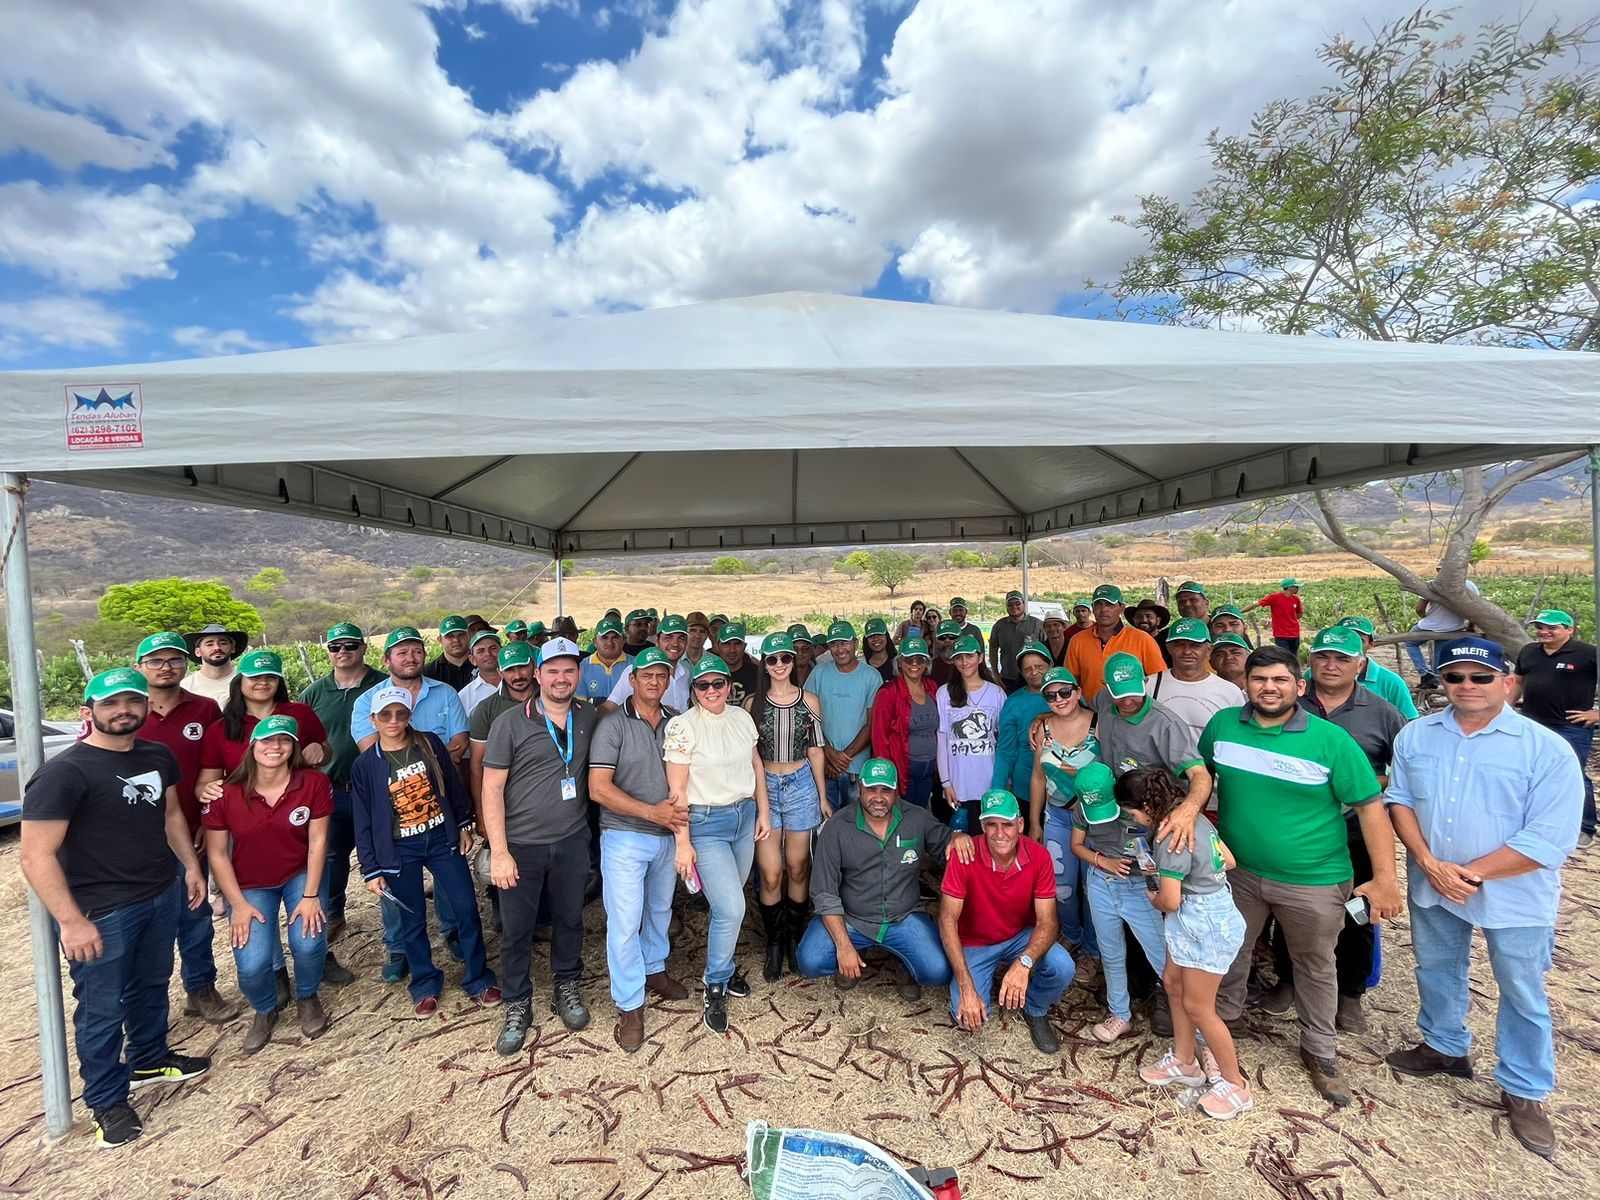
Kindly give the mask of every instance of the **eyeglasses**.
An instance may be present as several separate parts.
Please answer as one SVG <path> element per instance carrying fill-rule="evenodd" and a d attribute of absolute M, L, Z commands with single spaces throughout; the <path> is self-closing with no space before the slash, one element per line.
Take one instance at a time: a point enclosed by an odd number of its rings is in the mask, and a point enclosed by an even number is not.
<path fill-rule="evenodd" d="M 1485 672 L 1481 673 L 1477 672 L 1468 673 L 1460 672 L 1445 672 L 1440 676 L 1446 684 L 1459 685 L 1470 680 L 1473 684 L 1482 686 L 1492 684 L 1500 677 L 1493 673 Z"/>
<path fill-rule="evenodd" d="M 1064 685 L 1064 686 L 1052 688 L 1043 692 L 1043 696 L 1047 701 L 1052 703 L 1061 701 L 1076 694 L 1079 689 L 1074 685 Z"/>
<path fill-rule="evenodd" d="M 392 712 L 386 711 L 371 715 L 374 723 L 389 723 L 402 722 L 409 719 L 410 713 L 406 711 L 398 711 Z"/>
<path fill-rule="evenodd" d="M 725 678 L 719 679 L 710 679 L 693 682 L 693 689 L 698 692 L 706 692 L 716 690 L 721 690 L 728 687 L 729 681 Z"/>
<path fill-rule="evenodd" d="M 783 665 L 792 664 L 795 660 L 795 656 L 787 653 L 776 653 L 766 657 L 766 662 L 777 665 Z"/>
<path fill-rule="evenodd" d="M 187 659 L 175 658 L 148 658 L 141 660 L 141 665 L 150 667 L 154 669 L 183 669 L 187 664 Z"/>
<path fill-rule="evenodd" d="M 364 643 L 356 642 L 342 642 L 330 644 L 327 648 L 330 653 L 345 653 L 359 650 L 363 648 Z"/>

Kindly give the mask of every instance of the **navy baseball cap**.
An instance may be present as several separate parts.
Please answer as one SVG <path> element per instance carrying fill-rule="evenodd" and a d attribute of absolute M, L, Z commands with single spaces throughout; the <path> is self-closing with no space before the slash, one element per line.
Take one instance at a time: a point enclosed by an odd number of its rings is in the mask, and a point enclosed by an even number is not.
<path fill-rule="evenodd" d="M 1467 664 L 1485 667 L 1502 674 L 1509 673 L 1510 666 L 1499 644 L 1484 638 L 1466 637 L 1444 643 L 1440 648 L 1436 670 L 1441 671 L 1450 666 Z"/>

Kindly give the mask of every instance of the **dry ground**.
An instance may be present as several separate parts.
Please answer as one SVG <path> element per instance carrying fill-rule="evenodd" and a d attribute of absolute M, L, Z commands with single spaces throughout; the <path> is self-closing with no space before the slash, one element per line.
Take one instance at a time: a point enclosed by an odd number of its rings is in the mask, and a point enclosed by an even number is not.
<path fill-rule="evenodd" d="M 171 1032 L 175 1048 L 215 1056 L 208 1078 L 137 1095 L 146 1137 L 125 1151 L 96 1153 L 84 1117 L 60 1144 L 44 1144 L 23 891 L 12 833 L 0 851 L 0 935 L 11 948 L 0 971 L 0 997 L 14 1017 L 0 1053 L 0 1194 L 71 1200 L 86 1197 L 563 1197 L 622 1200 L 748 1195 L 737 1173 L 747 1119 L 852 1131 L 922 1164 L 958 1166 L 967 1198 L 1163 1196 L 1338 1200 L 1342 1197 L 1535 1198 L 1591 1195 L 1600 1180 L 1600 1112 L 1593 1101 L 1600 1086 L 1600 858 L 1592 851 L 1570 868 L 1552 984 L 1561 1085 L 1552 1107 L 1563 1150 L 1554 1165 L 1523 1152 L 1497 1114 L 1493 1081 L 1403 1081 L 1380 1064 L 1381 1053 L 1414 1039 L 1415 994 L 1406 924 L 1385 930 L 1386 977 L 1369 1002 L 1373 1032 L 1344 1039 L 1341 1061 L 1359 1100 L 1343 1113 L 1317 1102 L 1295 1057 L 1294 1025 L 1258 1015 L 1240 1053 L 1257 1084 L 1256 1112 L 1228 1126 L 1183 1113 L 1136 1081 L 1134 1070 L 1161 1050 L 1139 1018 L 1136 1035 L 1109 1049 L 1083 1036 L 1101 1013 L 1090 994 L 1075 987 L 1053 1015 L 1065 1042 L 1059 1059 L 1036 1054 L 1021 1023 L 997 1024 L 972 1037 L 951 1029 L 941 994 L 907 1006 L 882 970 L 846 996 L 825 981 L 760 982 L 753 937 L 740 950 L 755 993 L 732 1004 L 733 1032 L 711 1037 L 698 1024 L 696 1002 L 650 1005 L 645 1049 L 630 1057 L 613 1046 L 598 905 L 589 909 L 585 995 L 596 1017 L 588 1032 L 569 1035 L 548 1011 L 547 955 L 535 959 L 536 1034 L 526 1052 L 508 1061 L 492 1052 L 501 1017 L 469 1009 L 448 966 L 445 1019 L 415 1019 L 403 989 L 381 983 L 378 916 L 363 892 L 337 950 L 363 979 L 327 996 L 336 1021 L 323 1039 L 306 1044 L 288 1021 L 268 1049 L 248 1060 L 239 1051 L 243 1020 L 220 1029 L 178 1016 Z M 1480 946 L 1474 962 L 1472 1016 L 1483 1066 L 1492 1040 L 1494 985 Z M 669 965 L 687 979 L 703 959 L 703 916 L 690 914 Z M 232 964 L 222 951 L 220 984 L 233 992 Z"/>

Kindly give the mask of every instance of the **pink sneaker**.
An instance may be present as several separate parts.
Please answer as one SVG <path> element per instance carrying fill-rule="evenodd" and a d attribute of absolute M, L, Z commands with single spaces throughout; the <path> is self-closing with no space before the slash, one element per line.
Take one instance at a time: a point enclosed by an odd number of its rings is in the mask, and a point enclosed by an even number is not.
<path fill-rule="evenodd" d="M 1163 1087 L 1175 1084 L 1196 1087 L 1203 1085 L 1207 1080 L 1199 1062 L 1181 1063 L 1174 1052 L 1169 1051 L 1155 1065 L 1142 1068 L 1139 1073 L 1142 1080 L 1153 1087 Z"/>
<path fill-rule="evenodd" d="M 1091 1036 L 1102 1043 L 1109 1044 L 1113 1043 L 1130 1032 L 1132 1027 L 1130 1022 L 1112 1015 L 1090 1029 Z"/>
<path fill-rule="evenodd" d="M 1253 1098 L 1248 1085 L 1236 1085 L 1222 1077 L 1212 1083 L 1210 1089 L 1200 1101 L 1199 1106 L 1207 1116 L 1220 1121 L 1230 1120 L 1253 1109 Z"/>
<path fill-rule="evenodd" d="M 1200 1063 L 1205 1073 L 1208 1082 L 1221 1078 L 1220 1068 L 1215 1056 L 1209 1048 L 1203 1045 L 1200 1049 Z"/>

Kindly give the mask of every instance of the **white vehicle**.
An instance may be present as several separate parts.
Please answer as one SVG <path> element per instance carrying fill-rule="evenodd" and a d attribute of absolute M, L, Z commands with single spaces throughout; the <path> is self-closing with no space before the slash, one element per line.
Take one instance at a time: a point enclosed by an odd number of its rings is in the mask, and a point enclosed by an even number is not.
<path fill-rule="evenodd" d="M 13 712 L 0 708 L 0 828 L 20 821 L 22 784 L 19 771 Z M 45 760 L 54 757 L 78 740 L 79 730 L 76 723 L 46 720 L 42 724 Z"/>

